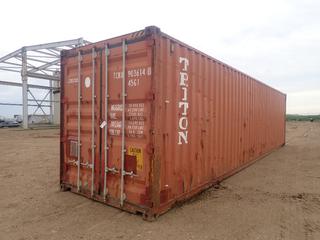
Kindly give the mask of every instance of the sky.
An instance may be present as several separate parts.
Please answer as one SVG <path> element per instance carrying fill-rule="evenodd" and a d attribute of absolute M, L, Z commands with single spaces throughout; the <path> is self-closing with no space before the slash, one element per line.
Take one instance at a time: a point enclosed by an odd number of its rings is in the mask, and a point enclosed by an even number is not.
<path fill-rule="evenodd" d="M 287 113 L 310 114 L 320 114 L 320 0 L 274 0 L 208 1 L 169 0 L 153 1 L 149 0 L 121 1 L 101 1 L 95 0 L 87 1 L 77 0 L 59 1 L 38 1 L 34 0 L 22 1 L 13 0 L 3 2 L 0 11 L 1 30 L 0 47 L 0 57 L 23 46 L 72 39 L 81 37 L 92 42 L 98 41 L 142 29 L 147 26 L 156 25 L 164 32 L 218 59 L 287 94 Z M 0 86 L 0 102 L 21 102 L 21 88 Z M 21 113 L 21 108 L 0 106 L 0 115 L 8 116 L 17 113 Z M 19 80 L 20 76 L 9 75 L 5 73 L 0 73 L 0 80 Z"/>

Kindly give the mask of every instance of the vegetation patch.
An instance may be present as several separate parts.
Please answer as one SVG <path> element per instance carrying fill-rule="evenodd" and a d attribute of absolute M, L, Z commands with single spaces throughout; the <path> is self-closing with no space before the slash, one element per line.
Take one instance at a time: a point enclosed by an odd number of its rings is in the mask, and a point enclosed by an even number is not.
<path fill-rule="evenodd" d="M 286 116 L 286 120 L 289 121 L 320 121 L 320 115 L 307 115 L 291 114 L 287 114 Z"/>

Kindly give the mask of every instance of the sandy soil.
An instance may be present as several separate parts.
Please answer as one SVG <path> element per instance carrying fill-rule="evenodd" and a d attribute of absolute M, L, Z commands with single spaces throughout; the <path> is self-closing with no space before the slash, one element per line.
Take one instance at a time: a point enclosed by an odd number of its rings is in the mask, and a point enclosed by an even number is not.
<path fill-rule="evenodd" d="M 17 240 L 28 239 L 173 239 L 213 239 L 217 240 L 230 239 L 264 239 L 268 240 L 277 239 L 299 240 L 306 239 L 320 240 L 320 123 L 312 123 L 292 122 L 287 125 L 287 145 L 234 176 L 222 182 L 220 186 L 210 189 L 191 201 L 170 211 L 155 222 L 145 222 L 142 218 L 101 204 L 69 192 L 60 192 L 58 184 L 59 174 L 59 147 L 58 130 L 28 130 L 0 129 L 0 240 L 11 239 Z"/>

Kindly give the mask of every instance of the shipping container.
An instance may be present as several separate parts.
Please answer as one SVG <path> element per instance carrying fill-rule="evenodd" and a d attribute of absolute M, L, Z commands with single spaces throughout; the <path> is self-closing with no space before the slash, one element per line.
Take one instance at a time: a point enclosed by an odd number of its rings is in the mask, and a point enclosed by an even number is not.
<path fill-rule="evenodd" d="M 143 30 L 62 52 L 61 57 L 61 158 L 60 178 L 61 188 L 127 211 L 142 214 L 146 219 L 151 219 L 167 211 L 176 203 L 187 199 L 240 170 L 262 157 L 285 144 L 285 125 L 286 95 L 247 75 L 185 44 L 162 32 L 156 27 L 148 27 Z"/>

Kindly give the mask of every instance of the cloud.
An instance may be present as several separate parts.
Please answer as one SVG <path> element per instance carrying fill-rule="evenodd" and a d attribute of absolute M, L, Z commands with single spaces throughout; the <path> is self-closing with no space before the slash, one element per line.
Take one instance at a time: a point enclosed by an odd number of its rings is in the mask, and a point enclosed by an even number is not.
<path fill-rule="evenodd" d="M 320 114 L 320 108 L 319 110 L 320 102 L 320 90 L 314 90 L 312 91 L 304 91 L 298 92 L 288 93 L 287 98 L 287 112 L 291 113 L 308 114 Z"/>
<path fill-rule="evenodd" d="M 81 37 L 91 41 L 96 41 L 112 37 L 143 28 L 147 25 L 158 25 L 163 31 L 212 56 L 227 63 L 244 72 L 288 94 L 288 112 L 296 113 L 320 112 L 320 104 L 312 104 L 320 88 L 320 1 L 314 0 L 279 0 L 257 1 L 253 0 L 233 1 L 207 1 L 179 0 L 175 1 L 165 0 L 155 6 L 152 2 L 148 0 L 100 2 L 92 0 L 89 5 L 83 0 L 72 0 L 68 1 L 56 0 L 54 5 L 50 6 L 50 11 L 39 11 L 36 7 L 39 2 L 32 0 L 19 2 L 20 7 L 16 8 L 15 1 L 6 1 L 0 12 L 0 21 L 5 22 L 10 19 L 10 24 L 5 24 L 1 30 L 2 36 L 8 36 L 0 38 L 0 54 L 13 51 L 25 45 L 35 44 Z M 56 12 L 67 15 L 69 19 L 77 20 L 77 24 L 62 17 L 56 18 Z M 11 19 L 12 11 L 18 18 Z M 27 27 L 21 28 L 21 20 Z M 304 96 L 300 98 L 299 92 L 303 92 Z M 302 103 L 308 100 L 308 105 Z M 74 10 L 75 3 L 78 8 Z"/>

